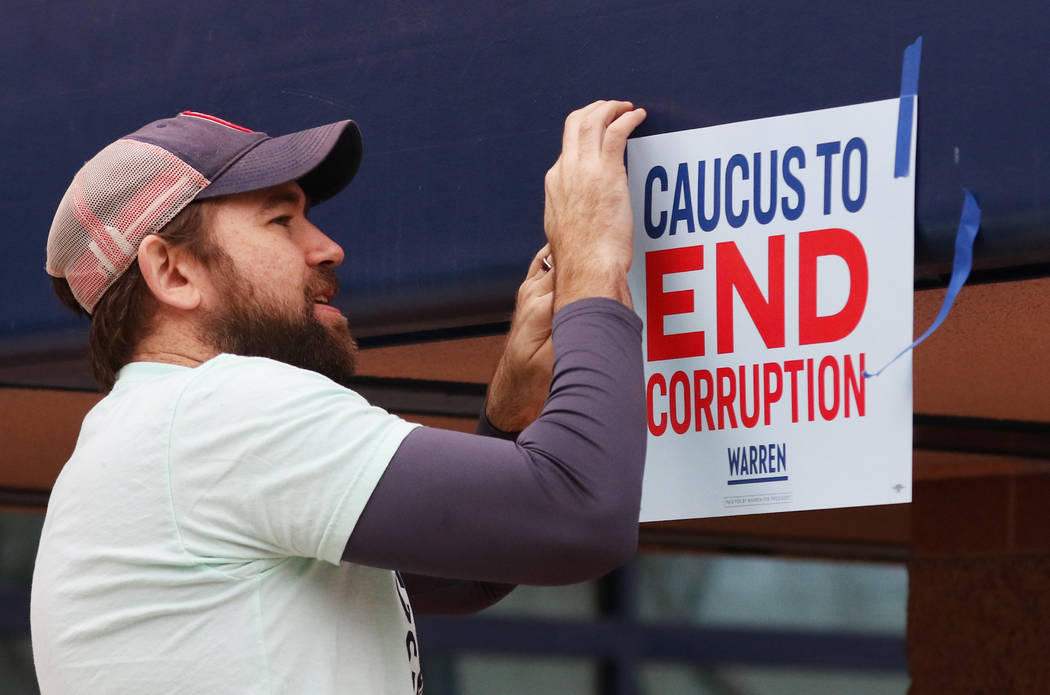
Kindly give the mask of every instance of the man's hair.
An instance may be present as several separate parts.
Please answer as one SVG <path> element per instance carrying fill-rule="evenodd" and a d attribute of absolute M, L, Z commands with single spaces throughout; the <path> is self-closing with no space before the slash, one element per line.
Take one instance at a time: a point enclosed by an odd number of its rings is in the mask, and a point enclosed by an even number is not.
<path fill-rule="evenodd" d="M 62 302 L 73 311 L 91 318 L 89 359 L 95 379 L 105 392 L 114 386 L 117 371 L 130 361 L 140 341 L 147 335 L 156 307 L 156 303 L 135 259 L 128 268 L 106 291 L 90 314 L 77 302 L 66 279 L 52 277 L 53 288 Z M 222 254 L 207 228 L 205 209 L 209 201 L 191 202 L 156 234 L 178 248 L 182 248 L 206 264 Z"/>

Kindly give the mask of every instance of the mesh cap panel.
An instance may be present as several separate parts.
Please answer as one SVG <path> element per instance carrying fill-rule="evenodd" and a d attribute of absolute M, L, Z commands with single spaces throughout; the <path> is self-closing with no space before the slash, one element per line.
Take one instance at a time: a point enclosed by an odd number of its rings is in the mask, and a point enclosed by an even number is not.
<path fill-rule="evenodd" d="M 48 237 L 46 271 L 53 276 L 66 278 L 76 299 L 90 313 L 106 290 L 130 265 L 137 255 L 139 243 L 148 234 L 157 232 L 211 183 L 202 174 L 160 146 L 123 138 L 109 145 L 86 163 L 76 175 L 58 207 Z"/>

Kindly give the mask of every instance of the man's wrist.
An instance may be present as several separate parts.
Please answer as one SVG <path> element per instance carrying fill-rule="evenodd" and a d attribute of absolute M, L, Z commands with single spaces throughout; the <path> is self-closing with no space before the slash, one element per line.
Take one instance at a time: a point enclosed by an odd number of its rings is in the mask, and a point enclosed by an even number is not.
<path fill-rule="evenodd" d="M 633 308 L 630 291 L 625 275 L 603 277 L 592 275 L 590 277 L 576 278 L 556 285 L 554 296 L 554 312 L 579 300 L 594 297 L 604 297 L 618 302 L 629 308 Z"/>
<path fill-rule="evenodd" d="M 589 297 L 605 297 L 619 302 L 630 308 L 632 304 L 627 279 L 627 272 L 630 266 L 630 258 L 611 251 L 597 250 L 588 256 L 575 253 L 563 253 L 555 256 L 556 271 L 555 280 L 554 307 L 555 311 L 577 300 Z"/>
<path fill-rule="evenodd" d="M 523 428 L 509 429 L 503 429 L 495 424 L 489 414 L 489 402 L 486 398 L 476 428 L 476 434 L 508 440 L 515 440 Z M 508 423 L 499 423 L 507 426 Z"/>

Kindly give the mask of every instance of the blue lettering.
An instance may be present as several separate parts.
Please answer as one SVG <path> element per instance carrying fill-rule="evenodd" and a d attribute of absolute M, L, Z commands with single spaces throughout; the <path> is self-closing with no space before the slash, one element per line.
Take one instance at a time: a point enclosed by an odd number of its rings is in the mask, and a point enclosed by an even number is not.
<path fill-rule="evenodd" d="M 675 190 L 669 235 L 675 235 L 678 222 L 685 220 L 687 226 L 688 233 L 695 233 L 693 218 L 691 191 L 689 175 L 687 164 L 683 162 L 679 164 Z"/>
<path fill-rule="evenodd" d="M 790 169 L 790 162 L 797 161 L 799 170 L 805 168 L 805 158 L 803 149 L 798 146 L 792 146 L 785 153 L 782 166 L 782 174 L 785 185 L 797 194 L 797 205 L 793 207 L 788 207 L 788 197 L 784 196 L 781 200 L 781 207 L 784 217 L 791 221 L 798 219 L 803 212 L 805 201 L 805 191 L 801 182 Z"/>
<path fill-rule="evenodd" d="M 711 178 L 713 183 L 713 209 L 711 217 L 706 216 L 705 196 L 706 192 L 706 161 L 699 161 L 699 178 L 697 194 L 697 210 L 699 217 L 699 223 L 702 230 L 708 232 L 712 231 L 717 227 L 720 216 L 721 188 L 721 158 L 716 158 L 714 164 L 714 172 Z"/>
<path fill-rule="evenodd" d="M 740 466 L 740 449 L 727 449 L 727 452 L 729 461 L 730 475 L 735 477 L 741 473 Z"/>
<path fill-rule="evenodd" d="M 786 443 L 766 443 L 764 444 L 727 448 L 727 454 L 730 478 L 739 478 L 738 482 L 773 482 L 786 480 L 787 476 L 772 478 L 758 477 L 787 472 L 786 456 Z"/>
<path fill-rule="evenodd" d="M 842 193 L 843 203 L 846 209 L 852 213 L 859 211 L 865 202 L 866 194 L 867 159 L 866 145 L 860 137 L 854 137 L 846 145 L 843 151 L 843 164 Z M 860 159 L 860 182 L 858 196 L 854 199 L 850 197 L 850 181 L 851 155 L 855 152 L 859 153 Z"/>
<path fill-rule="evenodd" d="M 645 186 L 644 209 L 644 221 L 646 232 L 651 238 L 656 239 L 663 235 L 666 229 L 667 219 L 666 211 L 661 210 L 658 222 L 652 223 L 652 187 L 654 182 L 659 181 L 661 191 L 666 192 L 668 188 L 667 171 L 661 166 L 654 166 L 648 173 Z"/>
<path fill-rule="evenodd" d="M 744 224 L 747 218 L 749 209 L 749 203 L 746 199 L 741 202 L 740 214 L 733 211 L 733 173 L 735 169 L 740 169 L 742 182 L 748 180 L 750 176 L 747 158 L 741 154 L 735 154 L 730 158 L 726 168 L 726 219 L 733 228 L 739 228 Z"/>
<path fill-rule="evenodd" d="M 753 154 L 754 177 L 754 217 L 761 224 L 768 224 L 774 217 L 776 210 L 777 169 L 778 151 L 773 149 L 770 153 L 769 180 L 770 178 L 769 203 L 768 209 L 763 209 L 761 203 L 762 198 L 761 193 L 761 155 L 757 152 Z"/>
<path fill-rule="evenodd" d="M 824 157 L 824 207 L 823 211 L 825 215 L 829 215 L 831 207 L 830 197 L 831 183 L 831 173 L 833 156 L 839 153 L 841 148 L 839 141 L 818 144 L 816 149 L 817 157 Z"/>

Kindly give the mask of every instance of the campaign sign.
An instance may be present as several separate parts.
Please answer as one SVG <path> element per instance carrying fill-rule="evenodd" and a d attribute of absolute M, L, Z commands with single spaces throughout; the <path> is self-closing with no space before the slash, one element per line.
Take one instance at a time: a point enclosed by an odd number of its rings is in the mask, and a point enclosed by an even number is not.
<path fill-rule="evenodd" d="M 911 497 L 912 390 L 910 353 L 877 378 L 864 378 L 864 369 L 874 371 L 912 341 L 914 165 L 905 176 L 894 178 L 899 100 L 882 101 L 638 138 L 628 141 L 629 186 L 635 221 L 635 253 L 630 279 L 634 308 L 643 319 L 648 441 L 641 519 L 646 521 L 908 502 Z M 914 163 L 915 127 L 910 130 L 910 161 Z"/>

